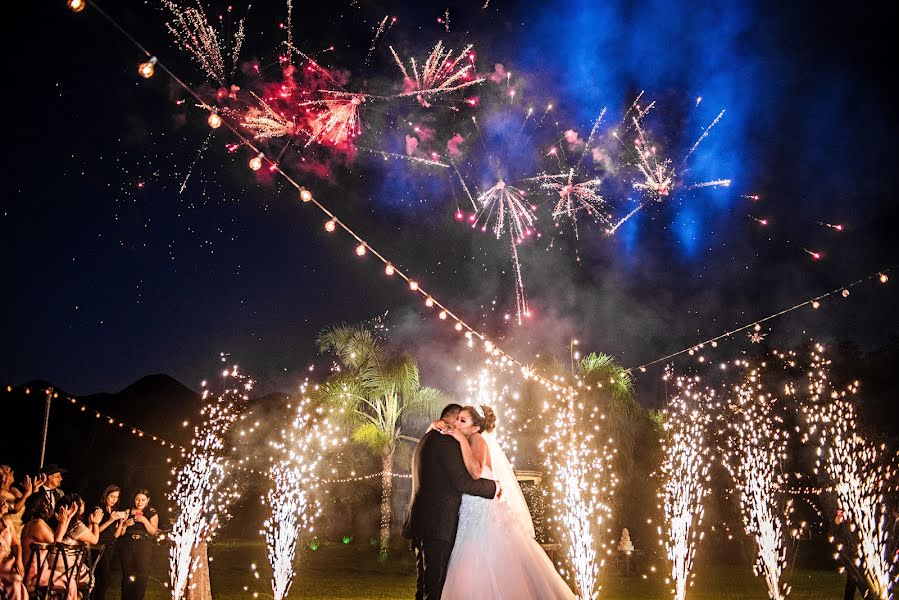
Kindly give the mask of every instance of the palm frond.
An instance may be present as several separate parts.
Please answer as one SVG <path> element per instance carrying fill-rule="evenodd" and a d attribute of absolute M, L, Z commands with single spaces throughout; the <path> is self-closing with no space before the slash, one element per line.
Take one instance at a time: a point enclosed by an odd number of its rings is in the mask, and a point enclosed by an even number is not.
<path fill-rule="evenodd" d="M 352 435 L 352 439 L 358 443 L 363 444 L 370 448 L 372 451 L 380 453 L 389 448 L 393 441 L 391 435 L 372 423 L 364 423 L 355 430 Z"/>
<path fill-rule="evenodd" d="M 633 379 L 630 371 L 622 367 L 610 356 L 603 353 L 590 353 L 583 358 L 578 365 L 578 372 L 582 379 L 589 383 L 600 383 L 612 390 L 613 397 L 618 398 L 631 397 L 633 392 Z"/>

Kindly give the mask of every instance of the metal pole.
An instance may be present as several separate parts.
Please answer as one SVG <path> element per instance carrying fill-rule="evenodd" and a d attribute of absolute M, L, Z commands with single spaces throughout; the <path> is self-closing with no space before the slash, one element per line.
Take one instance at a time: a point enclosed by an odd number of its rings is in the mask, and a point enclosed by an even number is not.
<path fill-rule="evenodd" d="M 46 446 L 48 431 L 50 410 L 52 398 L 54 397 L 54 389 L 51 387 L 45 390 L 46 399 L 43 426 L 43 430 L 39 465 L 39 469 L 43 469 L 44 463 Z"/>

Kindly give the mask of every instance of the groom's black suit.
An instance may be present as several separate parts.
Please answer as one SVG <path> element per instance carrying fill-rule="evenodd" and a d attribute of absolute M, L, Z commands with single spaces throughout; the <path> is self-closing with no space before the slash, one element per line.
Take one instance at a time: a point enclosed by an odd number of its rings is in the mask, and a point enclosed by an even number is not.
<path fill-rule="evenodd" d="M 450 556 L 456 535 L 462 494 L 466 494 L 492 498 L 496 495 L 496 482 L 486 479 L 474 480 L 466 469 L 458 440 L 434 430 L 425 434 L 415 449 L 412 464 L 412 496 L 403 527 L 403 536 L 411 540 L 416 551 L 418 572 L 416 600 L 439 600 L 445 579 Z"/>

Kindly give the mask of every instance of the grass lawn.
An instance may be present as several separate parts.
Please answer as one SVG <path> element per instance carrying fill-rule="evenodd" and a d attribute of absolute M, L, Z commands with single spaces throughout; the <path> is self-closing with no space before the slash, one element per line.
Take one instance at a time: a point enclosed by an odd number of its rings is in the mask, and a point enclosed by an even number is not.
<path fill-rule="evenodd" d="M 373 547 L 336 544 L 322 545 L 317 551 L 304 550 L 289 597 L 293 599 L 360 599 L 378 598 L 407 600 L 414 598 L 415 568 L 412 553 L 398 552 L 387 562 L 379 563 Z M 210 552 L 212 559 L 210 566 L 214 598 L 218 600 L 245 599 L 259 591 L 259 598 L 270 597 L 268 566 L 262 542 L 236 541 L 223 541 L 212 545 Z M 695 585 L 688 594 L 688 600 L 764 600 L 767 596 L 764 581 L 752 576 L 749 568 L 717 566 L 697 569 Z M 645 580 L 638 576 L 628 578 L 611 575 L 603 578 L 603 589 L 599 596 L 600 600 L 668 600 L 671 596 L 667 593 L 662 577 L 656 576 Z M 835 572 L 796 570 L 790 579 L 792 586 L 791 600 L 815 600 L 842 599 L 843 578 Z M 170 596 L 161 583 L 168 580 L 164 547 L 157 547 L 154 554 L 154 572 L 146 600 L 162 600 Z M 254 578 L 250 565 L 253 561 L 257 565 L 261 579 Z M 107 597 L 119 599 L 117 585 Z"/>

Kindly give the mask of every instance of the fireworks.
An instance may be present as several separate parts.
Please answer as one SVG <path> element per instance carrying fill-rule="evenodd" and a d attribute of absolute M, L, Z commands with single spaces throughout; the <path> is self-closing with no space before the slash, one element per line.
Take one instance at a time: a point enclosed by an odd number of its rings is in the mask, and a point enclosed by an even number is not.
<path fill-rule="evenodd" d="M 667 420 L 665 424 L 666 438 L 663 449 L 664 459 L 661 469 L 664 485 L 661 495 L 665 518 L 665 531 L 660 533 L 670 565 L 670 577 L 665 581 L 673 583 L 674 600 L 684 600 L 692 577 L 691 573 L 697 542 L 702 536 L 697 532 L 703 517 L 703 500 L 708 492 L 709 461 L 708 450 L 705 444 L 706 416 L 690 405 L 707 398 L 704 393 L 696 391 L 696 381 L 678 378 L 679 393 L 669 407 Z"/>
<path fill-rule="evenodd" d="M 436 44 L 424 62 L 420 70 L 414 58 L 410 59 L 412 76 L 392 46 L 391 52 L 404 77 L 404 92 L 401 96 L 417 95 L 424 96 L 432 94 L 443 93 L 465 88 L 483 82 L 483 78 L 471 79 L 472 64 L 466 64 L 460 68 L 459 65 L 471 55 L 471 45 L 465 47 L 461 52 L 454 56 L 454 51 L 450 49 L 445 50 L 442 41 Z"/>
<path fill-rule="evenodd" d="M 244 393 L 252 384 L 239 374 L 236 366 L 223 372 L 224 378 L 242 382 L 241 389 L 234 387 L 213 398 L 209 390 L 204 390 L 203 424 L 196 428 L 190 451 L 183 465 L 176 475 L 176 484 L 170 498 L 177 508 L 178 513 L 170 535 L 172 546 L 170 550 L 170 575 L 172 600 L 180 600 L 186 596 L 186 589 L 190 577 L 198 563 L 194 554 L 198 547 L 212 538 L 223 521 L 227 519 L 229 507 L 239 495 L 235 486 L 229 483 L 229 478 L 232 473 L 232 464 L 225 454 L 225 437 L 238 416 L 238 400 L 246 400 Z"/>
<path fill-rule="evenodd" d="M 791 509 L 791 501 L 784 498 L 786 476 L 782 468 L 787 452 L 788 434 L 780 417 L 775 414 L 774 397 L 764 391 L 760 369 L 750 369 L 744 380 L 734 388 L 734 396 L 730 403 L 732 417 L 728 425 L 728 460 L 723 462 L 730 473 L 739 497 L 744 529 L 754 540 L 757 551 L 754 572 L 765 579 L 771 600 L 784 600 L 791 589 L 781 581 L 786 561 L 785 535 L 789 528 L 787 517 Z"/>
<path fill-rule="evenodd" d="M 812 358 L 808 388 L 811 402 L 804 408 L 809 424 L 809 434 L 819 436 L 818 458 L 816 472 L 822 470 L 830 480 L 836 497 L 838 509 L 842 511 L 844 522 L 839 539 L 833 539 L 837 550 L 835 557 L 840 558 L 844 566 L 852 571 L 857 581 L 864 582 L 872 596 L 879 600 L 891 599 L 897 565 L 897 554 L 890 552 L 891 544 L 889 526 L 886 521 L 888 513 L 884 497 L 889 480 L 895 476 L 895 469 L 885 462 L 883 454 L 885 447 L 876 445 L 861 434 L 852 397 L 857 391 L 857 381 L 841 391 L 834 390 L 829 382 L 822 346 L 817 346 Z"/>
<path fill-rule="evenodd" d="M 531 234 L 533 225 L 536 220 L 533 209 L 525 203 L 523 192 L 500 179 L 495 185 L 477 198 L 476 202 L 480 207 L 473 226 L 482 225 L 482 231 L 487 229 L 489 221 L 493 221 L 492 229 L 497 238 L 508 232 L 511 246 L 515 277 L 517 317 L 520 325 L 524 316 L 529 316 L 517 248 L 524 239 Z"/>
<path fill-rule="evenodd" d="M 230 68 L 226 67 L 226 49 L 215 28 L 210 25 L 202 5 L 198 0 L 196 8 L 183 8 L 170 0 L 162 0 L 162 4 L 173 14 L 173 20 L 165 24 L 178 46 L 189 54 L 202 69 L 208 77 L 222 85 L 226 85 L 226 80 L 233 74 L 238 62 L 240 52 L 245 36 L 243 18 L 238 23 L 230 56 Z"/>
<path fill-rule="evenodd" d="M 575 170 L 571 167 L 566 182 L 552 181 L 544 182 L 541 187 L 556 193 L 559 197 L 552 211 L 553 218 L 557 219 L 563 216 L 575 220 L 577 211 L 583 211 L 594 218 L 601 215 L 600 208 L 605 205 L 605 200 L 598 192 L 601 182 L 598 178 L 579 183 L 573 183 Z"/>
<path fill-rule="evenodd" d="M 261 98 L 253 93 L 261 108 L 250 108 L 240 124 L 251 131 L 256 139 L 270 139 L 293 135 L 296 131 L 296 123 L 280 114 Z"/>
<path fill-rule="evenodd" d="M 365 101 L 365 96 L 358 94 L 354 94 L 339 92 L 326 92 L 334 95 L 336 97 L 300 104 L 304 105 L 315 105 L 324 108 L 310 123 L 309 139 L 306 143 L 306 147 L 314 142 L 329 142 L 334 145 L 350 141 L 360 134 L 359 108 Z"/>
<path fill-rule="evenodd" d="M 498 415 L 502 415 L 502 428 L 498 428 L 494 431 L 498 441 L 513 465 L 518 447 L 518 440 L 515 435 L 511 435 L 518 415 L 512 402 L 519 399 L 519 394 L 510 392 L 507 386 L 499 384 L 491 368 L 495 366 L 493 359 L 486 359 L 485 367 L 479 370 L 476 378 L 470 378 L 465 381 L 467 394 L 465 404 L 472 406 L 480 406 L 484 405 L 492 407 Z"/>
<path fill-rule="evenodd" d="M 546 454 L 545 466 L 552 475 L 552 496 L 562 539 L 571 565 L 579 600 L 593 600 L 601 588 L 598 583 L 599 571 L 605 560 L 597 557 L 597 548 L 601 546 L 600 537 L 601 528 L 611 519 L 611 501 L 617 481 L 612 469 L 614 455 L 607 445 L 599 443 L 588 424 L 597 422 L 601 417 L 594 406 L 587 412 L 577 395 L 570 389 L 557 398 L 559 405 L 554 421 L 548 427 L 540 449 Z"/>
<path fill-rule="evenodd" d="M 320 512 L 319 505 L 313 495 L 318 486 L 316 472 L 322 458 L 323 451 L 330 445 L 337 443 L 337 439 L 327 435 L 329 426 L 327 420 L 321 418 L 324 413 L 323 409 L 314 409 L 309 398 L 304 398 L 297 408 L 296 415 L 290 428 L 282 431 L 282 441 L 270 443 L 279 457 L 273 461 L 269 469 L 269 475 L 272 485 L 263 502 L 270 508 L 270 514 L 263 524 L 263 534 L 273 575 L 272 586 L 274 600 L 282 600 L 286 597 L 294 576 L 294 565 L 298 542 L 302 534 L 312 534 L 314 521 Z"/>

